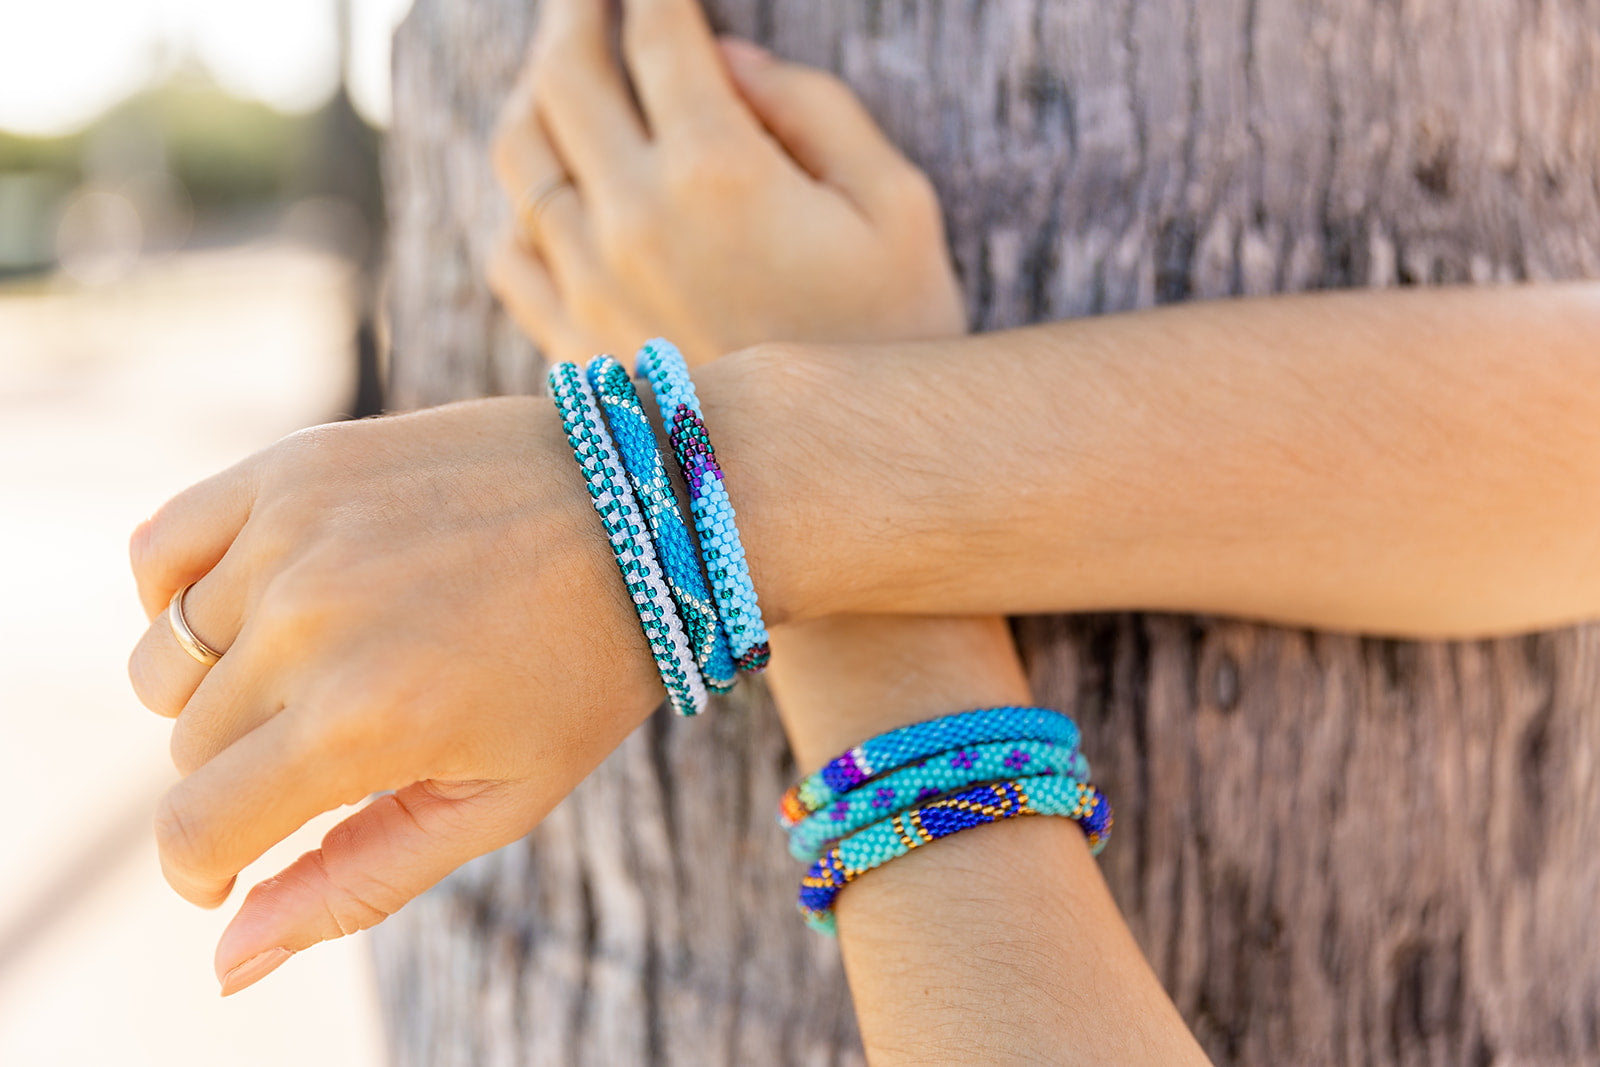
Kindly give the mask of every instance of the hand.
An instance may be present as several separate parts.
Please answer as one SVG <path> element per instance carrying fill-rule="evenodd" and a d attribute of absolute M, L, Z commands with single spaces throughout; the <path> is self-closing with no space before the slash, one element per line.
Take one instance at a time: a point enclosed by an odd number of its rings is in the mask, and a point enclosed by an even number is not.
<path fill-rule="evenodd" d="M 374 925 L 462 863 L 523 836 L 629 733 L 662 698 L 660 683 L 617 568 L 549 400 L 503 398 L 452 404 L 418 413 L 315 427 L 295 434 L 177 496 L 135 532 L 130 551 L 142 601 L 153 622 L 129 660 L 134 688 L 149 708 L 175 718 L 171 755 L 185 777 L 162 798 L 155 825 L 163 872 L 180 895 L 207 908 L 223 903 L 239 870 L 316 814 L 393 789 L 330 830 L 320 847 L 253 889 L 219 943 L 215 963 L 226 994 L 251 983 L 298 949 Z M 164 613 L 174 590 L 195 579 L 184 616 L 202 641 L 226 654 L 207 669 L 178 646 Z M 226 980 L 229 970 L 264 951 L 264 961 Z"/>
<path fill-rule="evenodd" d="M 620 28 L 626 73 L 612 60 L 606 5 L 589 0 L 547 0 L 530 62 L 505 107 L 492 150 L 496 173 L 522 217 L 489 266 L 488 281 L 516 320 L 552 358 L 581 360 L 600 350 L 626 356 L 651 335 L 665 334 L 697 363 L 758 342 L 777 340 L 847 341 L 930 338 L 964 332 L 964 310 L 945 246 L 938 202 L 926 178 L 891 145 L 847 87 L 829 74 L 778 60 L 747 41 L 713 39 L 696 0 L 627 0 Z M 535 220 L 525 198 L 564 172 L 572 185 L 542 198 Z"/>

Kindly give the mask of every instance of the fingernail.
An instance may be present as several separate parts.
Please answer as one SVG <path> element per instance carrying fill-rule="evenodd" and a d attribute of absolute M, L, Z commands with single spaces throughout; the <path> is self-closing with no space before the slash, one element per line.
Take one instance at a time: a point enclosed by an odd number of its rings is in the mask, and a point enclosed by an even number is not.
<path fill-rule="evenodd" d="M 221 983 L 221 996 L 226 997 L 253 984 L 274 970 L 293 955 L 293 952 L 281 947 L 275 947 L 252 956 L 228 971 L 224 976 Z"/>

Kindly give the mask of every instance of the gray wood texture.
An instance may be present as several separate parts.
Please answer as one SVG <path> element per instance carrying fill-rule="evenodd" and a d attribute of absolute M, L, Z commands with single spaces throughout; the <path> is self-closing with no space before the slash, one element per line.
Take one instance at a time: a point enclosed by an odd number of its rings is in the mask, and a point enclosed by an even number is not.
<path fill-rule="evenodd" d="M 1307 289 L 1600 276 L 1600 1 L 1569 0 L 715 0 L 717 25 L 844 75 L 940 188 L 975 327 L 987 329 L 1181 300 Z M 1016 629 L 1042 699 L 1073 711 L 1119 819 L 1102 865 L 1139 941 L 1209 1054 L 1224 1064 L 1562 1064 L 1600 1061 L 1600 774 L 1600 626 L 1473 643 L 1406 643 L 1202 618 L 1128 614 L 1017 620 Z M 527 840 L 470 864 L 374 932 L 389 1034 L 396 1064 L 834 1064 L 862 1060 L 836 946 L 804 931 L 791 910 L 796 876 L 771 813 L 793 770 L 767 697 L 750 687 L 703 719 L 683 723 L 658 713 Z M 480 282 L 485 252 L 505 214 L 486 162 L 484 138 L 533 25 L 534 7 L 519 0 L 419 0 L 395 42 L 396 121 L 387 152 L 392 238 L 392 403 L 399 408 L 540 387 L 537 361 Z"/>

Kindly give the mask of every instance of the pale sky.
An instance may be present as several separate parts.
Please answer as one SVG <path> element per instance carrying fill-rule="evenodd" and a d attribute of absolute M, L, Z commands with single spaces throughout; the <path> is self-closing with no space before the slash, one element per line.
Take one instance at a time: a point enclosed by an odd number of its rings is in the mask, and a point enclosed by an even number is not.
<path fill-rule="evenodd" d="M 67 133 L 158 76 L 187 53 L 196 56 L 226 89 L 291 111 L 313 108 L 331 92 L 336 76 L 335 0 L 0 0 L 0 129 L 33 134 Z M 352 94 L 358 108 L 372 120 L 386 124 L 389 116 L 389 36 L 412 0 L 352 0 Z"/>

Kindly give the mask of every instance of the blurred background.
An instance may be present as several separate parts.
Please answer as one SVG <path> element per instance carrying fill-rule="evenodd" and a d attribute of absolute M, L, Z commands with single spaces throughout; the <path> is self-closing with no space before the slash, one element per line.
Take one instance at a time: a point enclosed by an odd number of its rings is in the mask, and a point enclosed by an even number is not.
<path fill-rule="evenodd" d="M 167 751 L 170 723 L 139 706 L 126 677 L 126 659 L 145 627 L 125 553 L 131 530 L 171 494 L 302 426 L 382 410 L 382 336 L 375 317 L 384 229 L 378 152 L 389 111 L 389 39 L 411 0 L 0 0 L 0 553 L 0 723 L 13 807 L 0 829 L 0 1064 L 381 1064 L 375 985 L 363 935 L 315 948 L 241 995 L 221 1000 L 211 964 L 215 942 L 247 889 L 316 844 L 341 811 L 321 817 L 242 874 L 232 900 L 212 913 L 185 903 L 162 880 L 149 827 L 156 799 L 176 778 Z"/>

